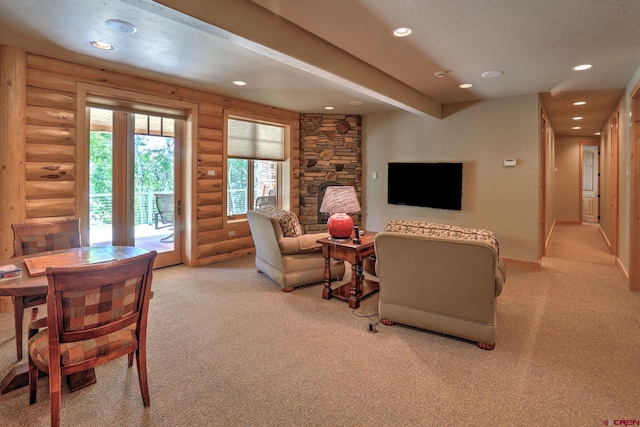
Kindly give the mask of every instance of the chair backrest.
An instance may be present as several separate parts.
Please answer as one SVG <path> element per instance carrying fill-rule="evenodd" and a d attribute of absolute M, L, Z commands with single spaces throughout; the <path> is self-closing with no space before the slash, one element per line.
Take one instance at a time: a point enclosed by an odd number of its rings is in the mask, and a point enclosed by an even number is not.
<path fill-rule="evenodd" d="M 172 193 L 168 194 L 164 193 L 155 193 L 156 208 L 160 217 L 161 222 L 164 224 L 173 224 L 174 220 L 173 218 L 174 212 L 174 194 Z"/>
<path fill-rule="evenodd" d="M 146 326 L 153 265 L 157 252 L 153 251 L 128 259 L 77 267 L 48 267 L 46 272 L 48 281 L 47 310 L 50 345 L 53 337 L 57 342 L 71 342 L 95 338 L 109 334 L 134 324 L 139 334 L 146 334 Z"/>
<path fill-rule="evenodd" d="M 20 256 L 34 254 L 47 251 L 80 247 L 80 238 L 79 225 L 80 219 L 75 219 L 52 222 L 46 222 L 22 224 L 12 224 L 14 235 L 14 252 L 15 256 Z"/>

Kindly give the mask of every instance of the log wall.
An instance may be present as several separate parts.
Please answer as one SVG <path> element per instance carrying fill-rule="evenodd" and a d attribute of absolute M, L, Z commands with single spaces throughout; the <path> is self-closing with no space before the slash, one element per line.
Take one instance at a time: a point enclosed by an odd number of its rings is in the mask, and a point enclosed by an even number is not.
<path fill-rule="evenodd" d="M 56 218 L 60 219 L 78 216 L 78 182 L 76 172 L 78 168 L 77 125 L 77 86 L 80 82 L 99 85 L 137 93 L 198 104 L 197 134 L 191 150 L 183 151 L 196 158 L 182 158 L 183 164 L 195 161 L 195 184 L 188 195 L 183 194 L 183 200 L 193 202 L 195 237 L 190 248 L 186 248 L 190 265 L 203 265 L 225 260 L 255 251 L 247 222 L 223 225 L 223 184 L 223 112 L 226 108 L 293 121 L 290 161 L 291 175 L 290 211 L 298 213 L 299 207 L 299 114 L 275 108 L 123 74 L 53 59 L 33 54 L 26 54 L 26 97 L 24 115 L 26 122 L 25 165 L 22 174 L 25 183 L 23 200 L 24 222 L 33 222 Z M 215 175 L 208 175 L 209 170 L 215 171 Z M 12 242 L 1 242 L 3 246 Z"/>

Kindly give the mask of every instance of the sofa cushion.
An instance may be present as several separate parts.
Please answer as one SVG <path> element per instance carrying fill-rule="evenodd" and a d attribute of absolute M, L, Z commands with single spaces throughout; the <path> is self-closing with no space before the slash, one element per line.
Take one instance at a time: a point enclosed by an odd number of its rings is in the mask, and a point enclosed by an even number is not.
<path fill-rule="evenodd" d="M 257 209 L 257 211 L 277 220 L 285 237 L 295 237 L 303 235 L 304 233 L 300 224 L 297 216 L 295 213 L 281 210 L 271 205 L 267 205 Z"/>
<path fill-rule="evenodd" d="M 492 246 L 499 256 L 499 247 L 498 242 L 494 235 L 491 231 L 480 229 L 465 228 L 456 226 L 420 221 L 392 220 L 387 223 L 384 231 L 414 234 L 431 236 L 457 240 L 470 240 L 483 242 Z"/>

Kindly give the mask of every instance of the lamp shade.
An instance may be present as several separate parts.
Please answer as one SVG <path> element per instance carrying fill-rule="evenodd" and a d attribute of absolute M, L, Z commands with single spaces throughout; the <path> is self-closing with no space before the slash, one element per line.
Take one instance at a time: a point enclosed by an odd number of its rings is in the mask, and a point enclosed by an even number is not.
<path fill-rule="evenodd" d="M 332 214 L 335 213 L 357 213 L 361 211 L 361 209 L 355 189 L 353 186 L 330 186 L 326 188 L 324 197 L 319 212 Z"/>
<path fill-rule="evenodd" d="M 319 212 L 332 214 L 328 220 L 328 231 L 332 238 L 339 239 L 349 239 L 353 228 L 353 219 L 346 213 L 356 213 L 361 211 L 355 188 L 351 186 L 328 186 L 326 190 Z"/>

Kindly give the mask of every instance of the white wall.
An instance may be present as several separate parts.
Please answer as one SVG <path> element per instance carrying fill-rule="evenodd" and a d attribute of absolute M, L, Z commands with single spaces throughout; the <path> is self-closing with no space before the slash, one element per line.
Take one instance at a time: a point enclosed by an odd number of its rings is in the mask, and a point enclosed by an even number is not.
<path fill-rule="evenodd" d="M 492 230 L 498 239 L 502 256 L 534 262 L 539 261 L 539 235 L 540 131 L 539 127 L 540 107 L 537 94 L 472 103 L 440 120 L 404 112 L 381 113 L 365 116 L 363 120 L 364 181 L 363 224 L 367 230 L 382 231 L 390 219 L 424 220 L 468 227 Z M 403 161 L 463 161 L 463 190 L 462 211 L 457 211 L 391 205 L 387 204 L 387 163 Z M 503 167 L 503 159 L 517 158 L 517 166 L 513 168 Z M 438 184 L 417 182 L 412 184 L 418 192 L 421 186 Z M 372 179 L 372 172 L 378 173 L 378 179 Z"/>

